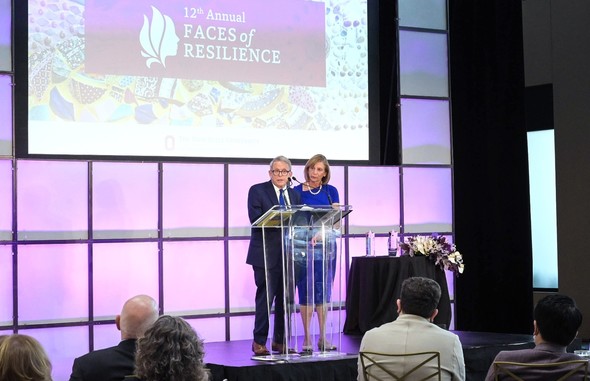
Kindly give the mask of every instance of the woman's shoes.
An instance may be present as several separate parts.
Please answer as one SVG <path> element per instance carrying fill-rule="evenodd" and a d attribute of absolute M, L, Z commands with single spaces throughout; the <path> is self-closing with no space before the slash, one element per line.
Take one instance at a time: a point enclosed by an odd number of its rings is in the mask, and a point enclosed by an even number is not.
<path fill-rule="evenodd" d="M 333 351 L 337 350 L 337 347 L 333 345 L 329 342 L 325 340 L 321 340 L 321 338 L 318 342 L 318 350 L 321 351 Z"/>
<path fill-rule="evenodd" d="M 313 346 L 311 345 L 302 345 L 302 350 L 301 354 L 304 355 L 309 355 L 313 353 Z"/>

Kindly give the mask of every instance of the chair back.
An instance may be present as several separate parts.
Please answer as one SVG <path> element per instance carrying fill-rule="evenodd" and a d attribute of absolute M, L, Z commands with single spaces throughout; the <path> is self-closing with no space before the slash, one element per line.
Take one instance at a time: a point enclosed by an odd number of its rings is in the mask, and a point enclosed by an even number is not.
<path fill-rule="evenodd" d="M 392 380 L 399 381 L 412 381 L 441 380 L 440 352 L 425 352 L 398 354 L 388 354 L 372 352 L 365 352 L 361 351 L 359 354 L 364 379 L 368 381 L 388 381 Z M 407 369 L 408 366 L 399 367 L 401 362 L 412 367 L 405 371 L 399 369 Z"/>
<path fill-rule="evenodd" d="M 495 374 L 495 380 L 505 379 L 522 381 L 527 380 L 531 380 L 536 375 L 536 379 L 543 380 L 547 379 L 559 381 L 576 379 L 579 380 L 588 380 L 588 360 L 571 360 L 566 361 L 547 363 L 524 363 L 504 361 L 496 361 L 493 363 Z"/>

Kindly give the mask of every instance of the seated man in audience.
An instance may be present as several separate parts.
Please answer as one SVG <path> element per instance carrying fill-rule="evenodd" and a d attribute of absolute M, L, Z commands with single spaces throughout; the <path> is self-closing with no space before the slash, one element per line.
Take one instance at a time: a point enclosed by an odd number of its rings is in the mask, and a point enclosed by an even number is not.
<path fill-rule="evenodd" d="M 574 354 L 566 353 L 566 348 L 574 339 L 582 322 L 582 315 L 574 300 L 568 296 L 557 294 L 552 294 L 541 299 L 535 307 L 533 324 L 535 347 L 531 349 L 525 349 L 509 351 L 501 351 L 493 361 L 503 361 L 523 363 L 550 363 L 582 359 Z M 518 371 L 514 370 L 515 374 L 526 380 L 555 380 L 568 371 L 567 368 L 519 368 Z M 495 380 L 496 374 L 496 368 L 492 362 L 485 381 Z M 573 375 L 569 380 L 583 380 L 584 376 L 580 370 L 580 374 Z M 499 374 L 499 380 L 510 379 L 506 374 Z M 512 366 L 506 368 L 513 370 Z"/>
<path fill-rule="evenodd" d="M 364 352 L 374 352 L 384 354 L 403 354 L 432 351 L 440 353 L 441 380 L 465 380 L 465 368 L 462 347 L 458 336 L 439 327 L 431 322 L 438 313 L 437 307 L 441 296 L 441 288 L 434 280 L 421 277 L 413 277 L 405 280 L 402 285 L 400 298 L 397 302 L 399 317 L 394 321 L 368 331 L 364 334 L 359 351 Z M 425 359 L 418 360 L 402 356 L 390 358 L 380 363 L 397 374 L 403 369 L 411 369 Z M 429 361 L 409 379 L 421 379 L 437 370 L 437 362 Z M 359 354 L 358 367 L 358 380 L 365 380 Z M 370 373 L 384 378 L 385 373 L 373 366 Z"/>
<path fill-rule="evenodd" d="M 128 300 L 124 305 L 120 315 L 115 316 L 116 326 L 121 332 L 121 342 L 116 346 L 91 352 L 74 360 L 70 381 L 106 381 L 123 380 L 125 376 L 134 374 L 134 359 L 136 347 L 136 340 L 144 335 L 146 331 L 158 318 L 158 307 L 154 299 L 146 295 L 138 295 Z"/>

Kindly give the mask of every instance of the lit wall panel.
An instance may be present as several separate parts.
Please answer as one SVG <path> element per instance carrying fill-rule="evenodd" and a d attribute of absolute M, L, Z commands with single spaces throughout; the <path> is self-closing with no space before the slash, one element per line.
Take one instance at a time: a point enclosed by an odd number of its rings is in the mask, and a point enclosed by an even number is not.
<path fill-rule="evenodd" d="M 12 22 L 11 15 L 12 13 L 11 8 L 12 0 L 0 0 L 0 71 L 12 71 L 11 37 Z M 0 97 L 0 99 L 5 99 L 7 98 Z"/>
<path fill-rule="evenodd" d="M 38 161 L 18 160 L 17 165 L 17 201 L 18 219 L 17 219 L 19 239 L 24 240 L 55 239 L 84 239 L 88 237 L 88 197 L 87 164 L 83 162 L 67 161 Z"/>
<path fill-rule="evenodd" d="M 93 216 L 94 238 L 152 238 L 157 236 L 158 196 L 158 168 L 156 163 L 114 163 L 100 162 L 93 164 Z"/>
<path fill-rule="evenodd" d="M 220 164 L 163 164 L 163 219 L 164 237 L 188 237 L 223 236 L 224 214 L 224 166 Z"/>
<path fill-rule="evenodd" d="M 44 348 L 48 354 L 52 365 L 52 379 L 57 381 L 60 380 L 68 380 L 70 376 L 74 359 L 80 355 L 88 352 L 88 340 L 87 327 L 79 326 L 77 327 L 59 327 L 39 329 L 33 329 L 21 331 L 19 333 L 28 335 L 36 338 Z"/>
<path fill-rule="evenodd" d="M 95 325 L 93 328 L 94 332 L 94 350 L 101 349 L 114 346 L 118 344 L 121 340 L 121 332 L 117 328 L 115 324 L 106 324 Z M 89 350 L 87 348 L 85 352 L 80 353 L 81 356 Z M 123 305 L 122 305 L 117 314 L 119 314 L 121 309 Z"/>
<path fill-rule="evenodd" d="M 157 243 L 148 242 L 140 243 L 107 243 L 93 245 L 93 279 L 94 301 L 94 312 L 96 319 L 111 319 L 120 312 L 123 305 L 129 298 L 141 294 L 146 294 L 158 300 L 159 281 L 158 276 L 158 250 Z"/>
<path fill-rule="evenodd" d="M 254 315 L 248 316 L 238 316 L 230 318 L 230 334 L 231 340 L 252 340 L 253 336 L 254 320 Z"/>
<path fill-rule="evenodd" d="M 12 195 L 13 197 L 12 188 L 13 183 L 12 178 L 12 160 L 0 160 L 0 210 L 3 211 L 0 215 L 0 241 L 8 241 L 12 239 Z"/>
<path fill-rule="evenodd" d="M 225 341 L 225 318 L 206 318 L 204 319 L 187 319 L 187 321 L 195 330 L 200 338 L 206 342 L 216 342 Z"/>
<path fill-rule="evenodd" d="M 250 222 L 248 216 L 247 203 L 248 191 L 252 185 L 270 180 L 268 172 L 270 167 L 266 164 L 261 165 L 229 165 L 228 198 L 228 224 L 230 236 L 250 236 Z"/>
<path fill-rule="evenodd" d="M 349 167 L 349 204 L 353 206 L 353 211 L 348 215 L 349 233 L 365 233 L 369 230 L 379 233 L 384 233 L 389 231 L 394 227 L 399 230 L 400 212 L 399 167 Z"/>
<path fill-rule="evenodd" d="M 433 29 L 446 30 L 447 24 L 446 0 L 399 0 L 398 3 L 399 23 L 401 27 L 413 27 Z"/>
<path fill-rule="evenodd" d="M 449 97 L 448 76 L 447 34 L 439 34 L 410 31 L 399 31 L 399 38 L 400 72 L 400 85 L 401 95 Z"/>
<path fill-rule="evenodd" d="M 12 273 L 13 269 L 12 262 L 12 245 L 0 245 L 0 326 L 12 324 L 13 308 L 13 296 L 12 292 L 13 286 L 13 278 Z"/>
<path fill-rule="evenodd" d="M 0 75 L 0 99 L 3 99 L 0 103 L 0 156 L 10 156 L 13 154 L 12 149 L 12 142 L 13 138 L 12 133 L 12 115 L 13 95 L 12 76 L 4 75 Z M 0 41 L 0 65 L 1 66 L 1 62 L 4 56 L 2 52 L 2 45 Z M 2 19 L 2 12 L 0 9 L 0 31 L 4 26 Z M 0 40 L 1 41 L 3 35 L 1 31 L 0 32 Z M 5 0 L 0 0 L 0 2 L 7 1 Z"/>
<path fill-rule="evenodd" d="M 254 274 L 251 265 L 246 264 L 246 259 L 249 242 L 248 240 L 234 240 L 229 242 L 229 260 L 228 264 L 229 274 L 229 286 L 230 310 L 232 312 L 254 311 L 255 299 L 255 292 L 256 288 L 254 282 Z"/>
<path fill-rule="evenodd" d="M 451 143 L 449 101 L 445 100 L 407 99 L 401 99 L 401 106 L 402 155 L 404 164 L 451 164 Z"/>
<path fill-rule="evenodd" d="M 224 269 L 224 245 L 222 241 L 199 241 L 195 242 L 164 242 L 163 269 L 164 313 L 179 315 L 185 314 L 224 313 L 225 300 Z"/>
<path fill-rule="evenodd" d="M 56 322 L 69 321 L 81 321 L 88 320 L 88 260 L 86 244 L 56 244 L 52 245 L 23 245 L 18 248 L 18 312 L 19 320 L 24 323 Z"/>
<path fill-rule="evenodd" d="M 404 231 L 408 233 L 433 232 L 441 233 L 452 231 L 452 206 L 453 202 L 452 193 L 452 177 L 450 168 L 404 168 L 403 172 L 404 204 Z"/>

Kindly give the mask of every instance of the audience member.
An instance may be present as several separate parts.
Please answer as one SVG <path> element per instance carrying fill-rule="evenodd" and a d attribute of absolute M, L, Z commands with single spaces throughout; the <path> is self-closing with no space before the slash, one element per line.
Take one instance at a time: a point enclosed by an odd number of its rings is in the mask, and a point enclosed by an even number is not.
<path fill-rule="evenodd" d="M 209 377 L 204 365 L 204 349 L 203 342 L 191 326 L 183 318 L 164 315 L 159 318 L 146 333 L 144 337 L 138 340 L 136 359 L 136 377 L 144 381 L 207 381 Z"/>
<path fill-rule="evenodd" d="M 146 295 L 138 295 L 128 300 L 124 305 L 120 314 L 115 317 L 116 326 L 121 331 L 121 340 L 119 345 L 91 352 L 74 360 L 70 381 L 110 381 L 121 380 L 126 376 L 134 373 L 134 357 L 137 339 L 143 336 L 145 332 L 158 318 L 158 307 L 154 299 Z"/>
<path fill-rule="evenodd" d="M 540 364 L 582 359 L 576 355 L 566 352 L 566 348 L 575 339 L 582 322 L 582 314 L 573 299 L 567 296 L 558 294 L 551 294 L 541 299 L 535 307 L 533 315 L 534 319 L 533 323 L 535 348 L 500 352 L 493 361 L 505 361 L 531 364 L 536 363 Z M 554 380 L 564 373 L 564 368 L 519 368 L 517 375 L 526 380 Z M 496 379 L 496 370 L 493 362 L 486 377 L 486 381 Z M 584 376 L 581 372 L 567 379 L 576 380 L 583 380 Z M 499 380 L 508 379 L 507 375 L 499 374 Z"/>
<path fill-rule="evenodd" d="M 465 380 L 465 368 L 462 347 L 458 336 L 439 327 L 431 322 L 438 313 L 437 307 L 441 296 L 441 287 L 433 280 L 421 277 L 413 277 L 405 280 L 402 285 L 400 298 L 397 302 L 399 317 L 394 321 L 367 331 L 363 337 L 359 351 L 387 354 L 402 354 L 435 351 L 440 353 L 441 380 Z M 402 356 L 398 357 L 389 357 L 385 365 L 394 371 L 418 365 L 417 363 L 408 363 L 411 359 Z M 420 379 L 419 376 L 431 373 L 438 368 L 436 364 L 429 362 L 423 366 L 421 373 L 417 374 L 411 379 Z M 358 368 L 358 380 L 365 380 L 359 355 Z M 374 375 L 384 377 L 385 373 L 374 368 Z"/>
<path fill-rule="evenodd" d="M 30 336 L 19 334 L 15 334 L 0 337 L 0 380 L 5 381 L 52 381 L 51 375 L 52 367 L 49 359 L 45 351 L 41 345 L 37 340 Z"/>

